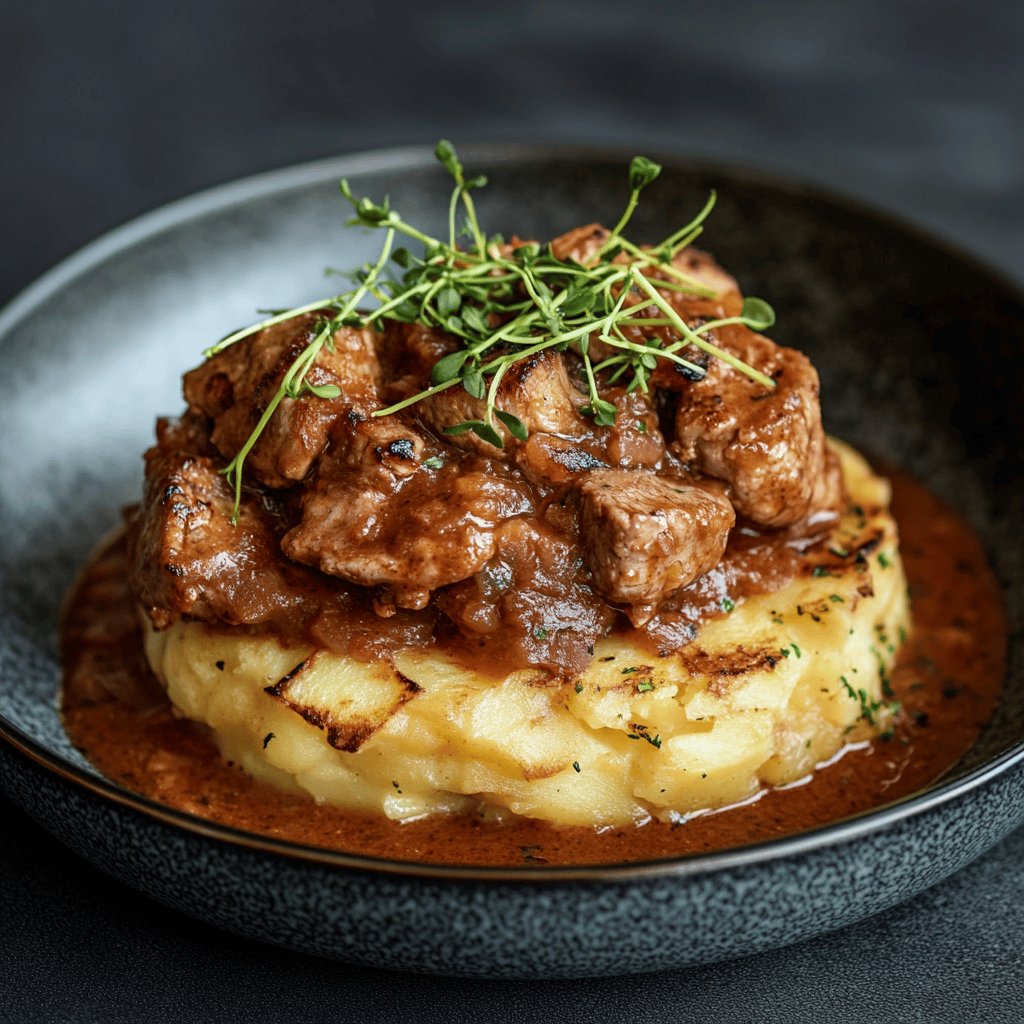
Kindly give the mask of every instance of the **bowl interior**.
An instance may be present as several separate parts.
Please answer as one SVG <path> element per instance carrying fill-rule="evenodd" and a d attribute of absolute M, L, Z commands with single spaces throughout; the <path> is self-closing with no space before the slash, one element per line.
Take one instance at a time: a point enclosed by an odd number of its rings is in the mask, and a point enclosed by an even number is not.
<path fill-rule="evenodd" d="M 427 153 L 418 151 L 329 161 L 240 183 L 174 205 L 111 234 L 46 276 L 0 316 L 0 369 L 7 384 L 0 412 L 0 708 L 10 724 L 61 759 L 94 776 L 96 772 L 63 734 L 57 712 L 57 622 L 63 596 L 95 541 L 120 521 L 120 508 L 136 499 L 141 481 L 141 453 L 150 442 L 155 416 L 181 410 L 180 377 L 211 341 L 256 318 L 256 309 L 305 303 L 345 287 L 323 273 L 326 267 L 350 268 L 374 254 L 380 238 L 343 226 L 347 211 L 335 184 L 344 173 L 358 194 L 390 195 L 394 207 L 428 229 L 443 233 L 448 181 Z M 804 350 L 820 370 L 826 426 L 833 433 L 916 474 L 961 511 L 981 534 L 1005 592 L 1010 616 L 1011 650 L 1005 698 L 986 734 L 946 779 L 957 779 L 1009 749 L 1024 738 L 1024 651 L 1021 646 L 1024 409 L 1017 383 L 1024 374 L 1024 300 L 994 272 L 899 223 L 800 185 L 770 180 L 752 172 L 668 159 L 661 179 L 644 194 L 631 235 L 652 242 L 694 216 L 713 187 L 720 196 L 701 243 L 738 277 L 746 292 L 771 300 L 779 316 L 774 338 Z M 487 170 L 491 182 L 477 203 L 487 230 L 545 239 L 579 223 L 615 221 L 625 200 L 627 155 L 479 146 L 462 154 L 472 172 Z"/>

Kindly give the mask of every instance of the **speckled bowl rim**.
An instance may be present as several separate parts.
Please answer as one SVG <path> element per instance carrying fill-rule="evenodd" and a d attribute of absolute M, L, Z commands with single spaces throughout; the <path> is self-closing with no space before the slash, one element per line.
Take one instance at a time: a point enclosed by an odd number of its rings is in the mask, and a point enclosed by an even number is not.
<path fill-rule="evenodd" d="M 1024 760 L 1024 739 L 960 778 L 936 782 L 897 801 L 798 833 L 726 850 L 619 864 L 503 867 L 437 864 L 364 856 L 291 842 L 242 830 L 183 812 L 128 790 L 101 776 L 94 776 L 44 746 L 0 713 L 0 737 L 35 763 L 59 777 L 101 797 L 188 832 L 253 850 L 333 867 L 393 875 L 439 879 L 537 883 L 573 880 L 621 882 L 661 876 L 684 877 L 733 869 L 803 855 L 825 847 L 848 843 L 891 827 L 956 800 L 985 785 Z M 21 319 L 67 283 L 118 252 L 159 233 L 224 208 L 335 177 L 374 172 L 415 170 L 435 163 L 431 147 L 411 146 L 367 151 L 346 156 L 326 158 L 253 175 L 173 201 L 108 232 L 70 255 L 14 297 L 0 312 L 0 341 Z M 974 267 L 1023 305 L 1024 291 L 1018 281 L 970 253 L 905 220 L 815 184 L 746 165 L 691 158 L 681 153 L 660 149 L 649 154 L 668 168 L 726 175 L 841 206 L 870 221 L 884 224 Z M 495 166 L 550 159 L 629 161 L 636 149 L 583 144 L 479 143 L 460 145 L 460 155 L 475 164 Z"/>

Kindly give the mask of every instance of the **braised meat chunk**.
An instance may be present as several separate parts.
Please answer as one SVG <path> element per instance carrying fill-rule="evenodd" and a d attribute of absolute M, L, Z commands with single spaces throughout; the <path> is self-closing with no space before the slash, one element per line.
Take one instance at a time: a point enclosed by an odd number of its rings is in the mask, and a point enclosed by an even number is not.
<path fill-rule="evenodd" d="M 461 632 L 494 659 L 496 665 L 514 664 L 544 667 L 560 675 L 581 671 L 589 663 L 594 641 L 611 627 L 615 613 L 593 590 L 580 545 L 543 521 L 519 517 L 502 524 L 496 532 L 494 554 L 474 576 L 439 593 L 438 606 L 459 627 Z"/>
<path fill-rule="evenodd" d="M 338 418 L 351 410 L 376 408 L 380 370 L 373 331 L 344 328 L 334 331 L 329 344 L 324 345 L 306 378 L 313 387 L 333 386 L 341 390 L 337 398 L 320 398 L 308 390 L 296 398 L 285 397 L 261 434 L 247 461 L 247 471 L 265 486 L 281 488 L 302 480 L 326 446 L 331 429 Z M 313 339 L 321 316 L 310 314 L 269 327 L 222 351 L 184 376 L 184 393 L 189 405 L 214 420 L 211 441 L 227 460 L 245 444 L 294 361 Z"/>
<path fill-rule="evenodd" d="M 154 448 L 147 455 L 146 489 L 132 536 L 132 558 L 136 596 L 159 627 L 183 616 L 238 625 L 265 623 L 290 614 L 298 619 L 308 591 L 299 584 L 304 569 L 290 564 L 280 551 L 275 519 L 256 495 L 244 496 L 236 526 L 232 524 L 234 494 L 212 459 L 177 449 Z"/>
<path fill-rule="evenodd" d="M 817 510 L 811 506 L 815 498 L 827 503 L 834 499 L 829 489 L 821 489 L 820 482 L 827 470 L 825 435 L 821 420 L 818 373 L 802 353 L 776 344 L 744 328 L 724 328 L 718 338 L 720 346 L 772 378 L 776 387 L 770 391 L 718 359 L 705 360 L 708 370 L 701 380 L 681 382 L 675 421 L 675 450 L 681 459 L 726 482 L 729 497 L 738 513 L 762 527 L 777 528 L 793 525 Z"/>
<path fill-rule="evenodd" d="M 529 433 L 548 433 L 570 436 L 586 433 L 589 425 L 578 411 L 587 399 L 571 384 L 563 355 L 548 350 L 514 363 L 499 383 L 496 407 L 518 418 Z M 424 400 L 416 408 L 424 423 L 437 432 L 468 420 L 482 420 L 485 413 L 485 402 L 456 386 Z M 499 457 L 515 448 L 518 442 L 507 426 L 498 419 L 494 424 L 502 436 L 504 448 L 499 450 L 472 432 L 464 432 L 451 437 L 452 444 L 478 452 L 491 458 Z"/>
<path fill-rule="evenodd" d="M 664 598 L 713 568 L 721 560 L 735 515 L 729 502 L 718 495 L 675 478 L 643 473 L 610 470 L 591 473 L 580 487 L 581 533 L 596 586 L 610 602 L 625 605 L 634 625 L 642 625 L 651 618 Z"/>
<path fill-rule="evenodd" d="M 184 377 L 187 414 L 162 428 L 148 457 L 146 495 L 133 532 L 134 590 L 158 627 L 180 616 L 250 626 L 298 621 L 290 639 L 338 646 L 372 633 L 463 645 L 507 662 L 562 674 L 582 668 L 598 639 L 617 629 L 636 629 L 665 648 L 686 644 L 729 593 L 764 592 L 780 575 L 745 569 L 750 542 L 802 556 L 829 530 L 844 500 L 842 476 L 822 430 L 818 375 L 806 357 L 753 331 L 772 322 L 747 313 L 767 304 L 746 302 L 734 277 L 692 243 L 709 208 L 658 246 L 640 247 L 597 223 L 576 228 L 545 245 L 481 233 L 466 204 L 471 248 L 427 238 L 422 255 L 389 248 L 355 275 L 357 288 L 319 310 L 251 329 Z M 355 199 L 356 218 L 370 227 L 393 223 L 388 206 Z M 631 169 L 631 182 L 654 166 L 642 161 Z M 364 300 L 381 304 L 373 312 L 355 312 Z"/>
<path fill-rule="evenodd" d="M 455 453 L 426 456 L 422 436 L 395 421 L 372 420 L 361 422 L 335 459 L 327 459 L 303 496 L 301 521 L 283 538 L 283 549 L 290 558 L 315 566 L 326 573 L 368 587 L 385 587 L 397 607 L 424 608 L 433 590 L 475 574 L 494 553 L 494 527 L 507 518 L 532 511 L 529 491 L 523 482 L 483 460 L 464 461 Z"/>

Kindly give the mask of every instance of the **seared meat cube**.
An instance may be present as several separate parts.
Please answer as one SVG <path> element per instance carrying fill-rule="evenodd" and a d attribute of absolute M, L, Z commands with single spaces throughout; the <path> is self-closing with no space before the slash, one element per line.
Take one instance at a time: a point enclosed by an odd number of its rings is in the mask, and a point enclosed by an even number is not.
<path fill-rule="evenodd" d="M 660 465 L 665 454 L 665 441 L 659 429 L 659 419 L 650 396 L 639 391 L 627 392 L 624 388 L 605 389 L 601 396 L 616 406 L 616 420 L 602 437 L 606 442 L 607 460 L 610 465 L 622 469 L 656 468 Z"/>
<path fill-rule="evenodd" d="M 423 387 L 432 368 L 439 359 L 461 347 L 460 338 L 420 323 L 406 323 L 395 321 L 385 321 L 383 331 L 379 339 L 379 353 L 386 377 L 390 380 L 407 378 L 411 395 Z"/>
<path fill-rule="evenodd" d="M 736 516 L 729 502 L 720 496 L 679 479 L 635 471 L 609 470 L 592 472 L 580 485 L 581 533 L 596 586 L 609 601 L 629 606 L 626 612 L 636 626 L 650 620 L 663 598 L 710 570 L 721 558 Z"/>
<path fill-rule="evenodd" d="M 554 239 L 550 243 L 552 254 L 559 260 L 572 260 L 585 266 L 591 262 L 610 235 L 609 230 L 600 224 L 593 223 L 573 229 Z"/>
<path fill-rule="evenodd" d="M 306 378 L 313 385 L 336 385 L 342 395 L 330 400 L 306 392 L 295 399 L 284 397 L 247 459 L 244 471 L 267 486 L 281 488 L 303 479 L 326 446 L 330 430 L 337 419 L 352 408 L 375 408 L 380 373 L 372 331 L 343 328 L 334 333 L 331 347 L 324 345 Z M 245 444 L 291 365 L 314 337 L 319 315 L 310 314 L 270 327 L 231 346 L 184 376 L 185 400 L 214 420 L 212 442 L 228 460 Z"/>
<path fill-rule="evenodd" d="M 835 450 L 826 444 L 822 468 L 813 491 L 807 516 L 788 527 L 789 542 L 799 548 L 821 539 L 837 525 L 847 500 L 840 459 Z"/>
<path fill-rule="evenodd" d="M 287 564 L 280 551 L 273 517 L 259 498 L 244 495 L 237 526 L 231 525 L 235 493 L 212 459 L 173 449 L 155 448 L 148 451 L 145 494 L 131 538 L 134 589 L 139 600 L 159 628 L 181 615 L 239 625 L 268 622 L 281 614 L 293 614 L 302 603 L 304 590 L 299 582 L 309 571 Z"/>
<path fill-rule="evenodd" d="M 729 497 L 738 513 L 759 525 L 774 528 L 789 526 L 821 510 L 812 507 L 815 500 L 830 502 L 832 487 L 823 487 L 821 478 L 826 472 L 826 445 L 820 410 L 818 373 L 801 352 L 778 345 L 742 327 L 722 328 L 719 345 L 775 380 L 776 388 L 768 390 L 718 359 L 710 359 L 704 379 L 690 382 L 682 389 L 675 419 L 675 446 L 679 457 L 727 483 Z"/>
<path fill-rule="evenodd" d="M 425 608 L 432 590 L 475 574 L 493 554 L 495 526 L 505 519 L 532 510 L 526 483 L 482 463 L 479 468 L 445 455 L 426 457 L 425 441 L 397 419 L 387 418 L 360 423 L 336 459 L 327 459 L 303 496 L 302 521 L 282 539 L 287 556 L 363 586 L 385 586 L 398 607 Z"/>
<path fill-rule="evenodd" d="M 692 280 L 715 292 L 714 297 L 696 296 L 674 291 L 670 293 L 669 298 L 684 317 L 693 316 L 736 316 L 741 312 L 743 299 L 736 279 L 721 267 L 713 257 L 699 249 L 688 247 L 680 252 L 673 261 L 673 266 Z"/>
<path fill-rule="evenodd" d="M 586 444 L 579 440 L 546 433 L 534 433 L 515 451 L 515 464 L 528 481 L 539 487 L 559 487 L 570 483 L 579 475 L 595 469 L 608 468 L 608 463 L 602 446 L 589 437 Z"/>
<path fill-rule="evenodd" d="M 496 407 L 518 417 L 530 433 L 539 432 L 573 436 L 586 432 L 587 423 L 577 410 L 586 402 L 586 397 L 572 386 L 562 354 L 546 351 L 513 364 L 499 384 Z M 461 386 L 455 386 L 418 404 L 414 409 L 429 426 L 440 434 L 446 426 L 452 426 L 464 421 L 484 419 L 485 402 L 470 395 Z M 501 457 L 501 451 L 470 432 L 449 437 L 449 443 L 476 451 L 491 458 Z M 519 443 L 501 422 L 496 420 L 495 425 L 503 437 L 507 453 Z"/>
<path fill-rule="evenodd" d="M 542 666 L 564 676 L 584 669 L 590 660 L 594 641 L 611 627 L 615 614 L 593 591 L 579 544 L 563 533 L 539 520 L 518 517 L 501 525 L 496 532 L 494 555 L 476 575 L 440 592 L 437 604 L 494 664 L 524 664 Z"/>
<path fill-rule="evenodd" d="M 665 454 L 665 443 L 658 427 L 658 417 L 648 397 L 640 392 L 627 393 L 622 387 L 605 390 L 603 397 L 614 404 L 617 410 L 616 421 L 609 427 L 595 427 L 591 421 L 588 433 L 575 437 L 540 432 L 532 434 L 515 452 L 515 463 L 525 477 L 539 487 L 557 487 L 571 483 L 583 473 L 602 468 L 658 468 Z"/>

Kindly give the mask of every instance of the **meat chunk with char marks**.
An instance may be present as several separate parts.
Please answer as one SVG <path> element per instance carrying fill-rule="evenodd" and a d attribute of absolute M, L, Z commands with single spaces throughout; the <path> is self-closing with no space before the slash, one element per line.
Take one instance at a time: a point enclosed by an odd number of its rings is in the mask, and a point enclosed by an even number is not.
<path fill-rule="evenodd" d="M 239 625 L 252 625 L 300 615 L 309 589 L 308 571 L 287 561 L 279 550 L 278 537 L 282 527 L 275 514 L 259 497 L 247 492 L 243 497 L 237 525 L 233 525 L 234 492 L 211 458 L 170 446 L 158 446 L 147 452 L 145 494 L 131 536 L 132 581 L 136 596 L 159 628 L 182 616 Z"/>
<path fill-rule="evenodd" d="M 364 410 L 376 407 L 380 372 L 373 331 L 342 328 L 335 332 L 330 346 L 325 345 L 305 378 L 313 385 L 336 385 L 342 393 L 331 400 L 306 393 L 295 399 L 284 397 L 247 458 L 246 473 L 268 487 L 283 488 L 304 479 L 325 448 L 334 422 L 352 408 Z M 269 327 L 223 350 L 184 376 L 184 394 L 190 405 L 215 421 L 210 439 L 226 459 L 233 458 L 249 437 L 292 364 L 312 340 L 321 317 L 315 312 Z"/>
<path fill-rule="evenodd" d="M 516 449 L 514 457 L 516 465 L 528 480 L 541 487 L 559 487 L 571 484 L 583 474 L 595 469 L 617 468 L 628 469 L 660 467 L 665 455 L 665 443 L 660 431 L 658 416 L 649 397 L 638 391 L 628 392 L 622 388 L 608 388 L 603 393 L 603 398 L 615 405 L 617 412 L 615 422 L 607 428 L 596 427 L 591 419 L 580 425 L 586 433 L 572 437 L 547 433 L 534 433 Z"/>
<path fill-rule="evenodd" d="M 383 375 L 381 393 L 384 404 L 390 404 L 416 394 L 429 384 L 429 376 L 433 367 L 440 359 L 461 347 L 461 339 L 420 323 L 408 323 L 385 320 L 382 331 L 377 337 L 378 354 Z"/>
<path fill-rule="evenodd" d="M 543 667 L 560 676 L 580 671 L 589 663 L 593 642 L 610 628 L 615 614 L 593 591 L 581 548 L 574 539 L 538 519 L 516 518 L 505 523 L 496 531 L 494 555 L 474 576 L 439 593 L 437 605 L 478 648 L 478 653 L 497 666 L 530 665 Z"/>
<path fill-rule="evenodd" d="M 568 436 L 579 435 L 587 430 L 587 422 L 578 411 L 587 398 L 572 385 L 562 354 L 547 350 L 512 364 L 499 385 L 496 402 L 497 408 L 514 415 L 522 421 L 529 433 L 550 433 Z M 469 420 L 483 420 L 486 403 L 470 395 L 459 385 L 422 401 L 414 408 L 425 423 L 439 434 L 447 427 Z M 494 458 L 501 457 L 501 451 L 471 432 L 447 437 L 449 443 Z M 520 443 L 499 420 L 494 423 L 503 439 L 506 454 Z"/>
<path fill-rule="evenodd" d="M 571 260 L 585 266 L 590 265 L 610 236 L 610 231 L 599 223 L 591 223 L 571 230 L 557 237 L 550 242 L 551 254 L 559 260 Z"/>
<path fill-rule="evenodd" d="M 338 447 L 338 457 L 322 460 L 317 477 L 304 491 L 301 521 L 283 538 L 282 545 L 287 556 L 362 586 L 384 588 L 380 609 L 385 614 L 389 606 L 417 609 L 427 606 L 432 590 L 472 576 L 493 556 L 495 527 L 507 518 L 532 511 L 530 489 L 498 464 L 459 457 L 431 446 L 410 427 L 392 418 L 362 421 Z"/>
<path fill-rule="evenodd" d="M 714 296 L 702 296 L 673 291 L 671 300 L 687 312 L 728 316 L 737 315 L 743 303 L 737 280 L 722 268 L 710 255 L 690 245 L 680 251 L 673 259 L 672 266 L 691 280 L 713 292 Z M 550 242 L 552 254 L 559 260 L 571 260 L 586 266 L 592 265 L 610 236 L 610 231 L 597 222 L 570 230 Z M 622 253 L 614 262 L 625 264 L 631 261 L 631 256 Z"/>
<path fill-rule="evenodd" d="M 720 360 L 708 359 L 705 378 L 695 381 L 678 380 L 679 402 L 675 416 L 675 449 L 681 459 L 726 482 L 728 495 L 738 513 L 760 526 L 771 528 L 789 527 L 811 516 L 829 513 L 832 503 L 838 504 L 834 470 L 830 471 L 819 403 L 819 376 L 803 353 L 779 345 L 741 326 L 721 328 L 717 339 L 721 347 L 772 378 L 776 387 L 770 391 Z"/>
<path fill-rule="evenodd" d="M 735 278 L 721 267 L 711 255 L 691 246 L 682 250 L 673 260 L 673 267 L 692 280 L 714 292 L 714 296 L 702 296 L 673 291 L 669 299 L 684 316 L 730 317 L 740 315 L 743 299 L 738 283 Z"/>
<path fill-rule="evenodd" d="M 733 508 L 724 497 L 679 479 L 644 472 L 609 470 L 591 472 L 579 487 L 581 532 L 596 587 L 611 602 L 624 605 L 633 624 L 639 626 L 650 620 L 665 597 L 708 571 L 721 560 L 735 517 Z"/>

